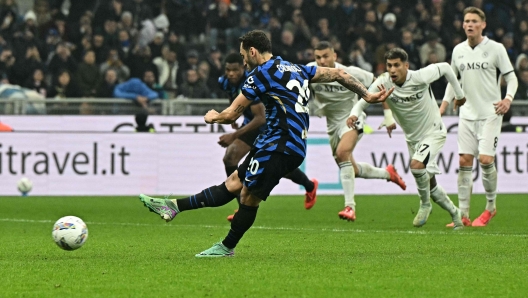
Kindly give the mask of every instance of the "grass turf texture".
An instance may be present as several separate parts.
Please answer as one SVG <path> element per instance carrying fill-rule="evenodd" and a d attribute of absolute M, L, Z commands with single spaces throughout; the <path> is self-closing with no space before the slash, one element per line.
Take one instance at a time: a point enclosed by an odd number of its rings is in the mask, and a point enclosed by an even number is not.
<path fill-rule="evenodd" d="M 135 197 L 54 197 L 0 198 L 0 297 L 7 297 L 222 297 L 523 297 L 528 291 L 527 269 L 528 265 L 528 219 L 525 215 L 528 202 L 525 195 L 499 195 L 499 213 L 486 228 L 468 228 L 457 233 L 444 227 L 451 217 L 437 205 L 424 228 L 413 228 L 412 222 L 419 203 L 416 196 L 358 196 L 358 220 L 354 223 L 339 220 L 337 214 L 342 208 L 342 198 L 337 196 L 320 196 L 312 211 L 303 210 L 303 198 L 274 196 L 261 205 L 254 227 L 248 231 L 236 250 L 235 258 L 198 259 L 193 256 L 226 236 L 230 224 L 224 218 L 236 208 L 235 202 L 223 207 L 183 212 L 169 225 L 152 213 Z M 88 224 L 89 237 L 85 246 L 73 252 L 63 251 L 51 239 L 52 224 L 64 215 L 76 215 Z M 476 218 L 484 208 L 484 196 L 473 196 L 471 218 Z"/>

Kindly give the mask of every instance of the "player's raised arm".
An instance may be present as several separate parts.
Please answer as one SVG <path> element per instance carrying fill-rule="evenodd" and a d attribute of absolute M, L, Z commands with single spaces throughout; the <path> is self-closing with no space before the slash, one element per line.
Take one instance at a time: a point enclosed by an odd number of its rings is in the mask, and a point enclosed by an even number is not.
<path fill-rule="evenodd" d="M 315 75 L 310 82 L 319 83 L 332 82 L 336 81 L 348 89 L 357 94 L 367 102 L 372 103 L 382 102 L 386 100 L 389 95 L 391 94 L 394 89 L 387 90 L 382 86 L 380 86 L 380 91 L 375 93 L 369 92 L 365 86 L 356 78 L 342 69 L 322 67 L 318 67 Z"/>
<path fill-rule="evenodd" d="M 241 116 L 243 112 L 252 102 L 246 98 L 241 92 L 235 99 L 229 107 L 219 113 L 217 111 L 213 110 L 208 111 L 204 117 L 205 122 L 210 124 L 213 123 L 226 124 L 230 124 L 234 122 Z"/>

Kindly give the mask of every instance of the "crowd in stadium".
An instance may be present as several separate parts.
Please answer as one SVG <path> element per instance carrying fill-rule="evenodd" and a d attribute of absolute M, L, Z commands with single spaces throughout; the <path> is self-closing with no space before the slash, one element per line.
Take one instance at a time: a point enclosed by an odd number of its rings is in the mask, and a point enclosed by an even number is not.
<path fill-rule="evenodd" d="M 173 98 L 179 96 L 190 98 L 225 98 L 216 81 L 223 73 L 223 58 L 227 53 L 238 50 L 238 37 L 253 29 L 261 29 L 270 34 L 274 54 L 294 63 L 306 63 L 314 61 L 313 46 L 323 40 L 331 41 L 338 56 L 338 61 L 348 65 L 355 65 L 378 75 L 384 71 L 383 55 L 390 48 L 401 47 L 409 53 L 411 70 L 433 63 L 445 61 L 449 62 L 453 47 L 465 39 L 462 27 L 464 8 L 469 5 L 481 8 L 487 15 L 486 35 L 504 45 L 517 72 L 520 87 L 515 98 L 528 99 L 528 1 L 512 0 L 324 0 L 74 0 L 35 0 L 32 10 L 20 11 L 16 0 L 0 0 L 0 74 L 2 83 L 17 85 L 34 90 L 46 98 L 111 97 L 136 99 L 139 93 L 143 102 L 156 98 Z M 446 82 L 441 80 L 432 85 L 436 98 L 442 98 Z"/>

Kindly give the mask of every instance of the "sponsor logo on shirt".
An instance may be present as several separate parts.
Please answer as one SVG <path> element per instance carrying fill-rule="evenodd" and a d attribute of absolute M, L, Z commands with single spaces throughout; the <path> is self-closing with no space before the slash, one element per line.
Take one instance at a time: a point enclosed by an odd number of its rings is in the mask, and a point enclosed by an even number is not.
<path fill-rule="evenodd" d="M 407 97 L 402 98 L 395 95 L 391 95 L 391 100 L 396 103 L 400 103 L 411 102 L 421 99 L 423 96 L 423 92 L 419 92 L 415 94 Z"/>
<path fill-rule="evenodd" d="M 461 70 L 459 71 L 464 71 L 465 69 L 469 70 L 473 70 L 488 69 L 489 65 L 489 63 L 487 62 L 472 62 L 470 63 L 460 64 L 459 69 Z"/>
<path fill-rule="evenodd" d="M 321 91 L 330 92 L 340 92 L 347 91 L 349 90 L 341 85 L 334 85 L 324 84 L 322 85 L 318 85 L 314 88 L 316 92 L 323 92 Z"/>

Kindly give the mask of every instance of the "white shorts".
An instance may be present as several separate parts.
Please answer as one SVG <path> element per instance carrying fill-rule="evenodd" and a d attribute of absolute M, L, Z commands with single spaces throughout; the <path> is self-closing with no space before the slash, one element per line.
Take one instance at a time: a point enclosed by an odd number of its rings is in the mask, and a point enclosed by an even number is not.
<path fill-rule="evenodd" d="M 438 155 L 442 149 L 446 141 L 446 133 L 442 132 L 423 137 L 421 141 L 413 143 L 414 142 L 407 142 L 409 153 L 412 159 L 417 160 L 425 164 L 427 172 L 431 174 L 441 174 L 436 161 Z"/>
<path fill-rule="evenodd" d="M 336 130 L 330 133 L 328 133 L 329 139 L 330 144 L 333 156 L 336 157 L 336 151 L 340 141 L 341 141 L 342 136 L 346 133 L 353 130 L 353 129 L 348 127 L 345 120 Z M 362 138 L 363 134 L 363 128 L 365 123 L 366 115 L 367 114 L 363 113 L 358 117 L 358 121 L 356 123 L 356 129 L 358 132 L 358 138 L 356 142 L 358 141 Z"/>
<path fill-rule="evenodd" d="M 470 154 L 474 156 L 482 155 L 495 156 L 495 154 L 499 138 L 502 124 L 503 115 L 495 115 L 486 119 L 480 120 L 475 120 L 459 119 L 458 132 L 458 148 L 459 154 Z"/>

